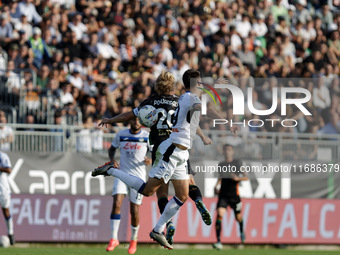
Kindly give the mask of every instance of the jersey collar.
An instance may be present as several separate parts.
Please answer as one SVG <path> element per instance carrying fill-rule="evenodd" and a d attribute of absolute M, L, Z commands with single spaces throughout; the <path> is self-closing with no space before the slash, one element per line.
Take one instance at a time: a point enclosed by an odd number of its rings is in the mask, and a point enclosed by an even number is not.
<path fill-rule="evenodd" d="M 129 128 L 129 133 L 133 135 L 136 135 L 141 133 L 143 131 L 141 130 L 137 133 L 132 133 L 130 129 Z"/>

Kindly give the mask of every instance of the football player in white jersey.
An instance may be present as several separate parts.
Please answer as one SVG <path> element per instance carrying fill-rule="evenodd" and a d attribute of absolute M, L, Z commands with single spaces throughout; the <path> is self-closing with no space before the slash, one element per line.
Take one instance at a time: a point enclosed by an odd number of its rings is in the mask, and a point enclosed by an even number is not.
<path fill-rule="evenodd" d="M 7 154 L 3 152 L 0 151 L 0 203 L 6 223 L 7 226 L 8 236 L 10 240 L 10 245 L 14 245 L 15 241 L 14 237 L 14 233 L 13 220 L 10 214 L 9 208 L 10 208 L 11 197 L 10 195 L 11 193 L 10 188 L 7 177 L 11 172 L 11 163 L 9 158 Z"/>
<path fill-rule="evenodd" d="M 135 117 L 138 116 L 139 109 L 145 105 L 151 105 L 156 108 L 158 115 L 158 122 L 150 128 L 149 142 L 153 146 L 152 157 L 153 162 L 155 161 L 157 148 L 164 141 L 169 138 L 169 136 L 172 131 L 172 124 L 173 116 L 178 106 L 178 97 L 174 95 L 173 96 L 175 79 L 172 73 L 168 71 L 163 71 L 157 78 L 155 86 L 155 93 L 145 100 L 137 107 L 128 113 L 123 113 L 112 118 L 104 118 L 99 125 L 100 126 L 121 122 L 126 122 Z M 212 221 L 210 213 L 206 208 L 202 200 L 202 195 L 199 188 L 196 184 L 193 178 L 195 172 L 191 170 L 190 165 L 188 160 L 188 171 L 190 175 L 189 184 L 189 196 L 195 203 L 196 207 L 199 211 L 205 224 L 210 225 Z M 168 184 L 163 183 L 156 191 L 160 213 L 162 213 L 168 201 Z M 166 237 L 169 243 L 173 244 L 173 237 L 175 233 L 175 226 L 170 220 L 167 225 Z M 193 130 L 193 136 L 195 136 L 195 132 L 200 137 L 205 145 L 212 144 L 210 138 L 206 137 L 200 128 Z"/>
<path fill-rule="evenodd" d="M 104 165 L 93 170 L 92 176 L 103 175 L 111 175 L 119 178 L 130 187 L 136 189 L 140 193 L 146 196 L 152 195 L 160 187 L 162 183 L 167 183 L 171 180 L 175 190 L 175 195 L 167 204 L 156 225 L 150 233 L 151 238 L 165 247 L 169 249 L 173 249 L 162 232 L 165 227 L 167 222 L 172 218 L 188 198 L 189 188 L 189 178 L 186 167 L 187 162 L 189 155 L 188 151 L 191 145 L 191 135 L 190 129 L 197 130 L 199 122 L 196 118 L 192 119 L 192 113 L 201 111 L 201 102 L 197 95 L 201 94 L 198 88 L 200 79 L 200 72 L 190 69 L 183 74 L 183 82 L 187 92 L 179 98 L 179 105 L 175 114 L 177 118 L 170 137 L 159 145 L 156 154 L 156 159 L 149 173 L 149 178 L 146 183 L 141 179 L 137 177 L 129 175 L 122 171 L 113 167 L 113 164 Z M 207 108 L 207 117 L 222 119 L 223 117 L 215 111 Z M 232 132 L 236 131 L 237 127 L 233 126 Z"/>
<path fill-rule="evenodd" d="M 126 173 L 140 178 L 145 181 L 146 175 L 146 165 L 150 165 L 152 163 L 151 159 L 146 157 L 147 152 L 151 149 L 149 143 L 149 132 L 141 128 L 141 125 L 136 117 L 130 121 L 130 129 L 121 130 L 116 135 L 108 152 L 111 163 L 112 161 L 117 168 L 119 165 L 114 159 L 115 153 L 118 148 L 120 148 L 120 169 Z M 113 198 L 113 204 L 110 219 L 111 233 L 111 237 L 108 245 L 105 251 L 113 251 L 115 247 L 119 245 L 118 232 L 121 217 L 120 210 L 121 205 L 125 196 L 129 197 L 130 204 L 131 224 L 131 239 L 128 251 L 129 254 L 135 254 L 137 247 L 137 238 L 139 227 L 139 208 L 142 202 L 143 196 L 135 190 L 129 187 L 119 179 L 115 177 L 113 184 L 113 190 L 112 194 Z"/>

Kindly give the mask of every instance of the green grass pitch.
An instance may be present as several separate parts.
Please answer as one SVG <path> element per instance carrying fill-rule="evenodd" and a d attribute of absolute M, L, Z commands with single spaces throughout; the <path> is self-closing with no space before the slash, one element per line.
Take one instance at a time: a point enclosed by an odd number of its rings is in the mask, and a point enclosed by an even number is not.
<path fill-rule="evenodd" d="M 252 249 L 244 248 L 246 249 L 227 249 L 220 251 L 209 249 L 176 249 L 171 251 L 152 246 L 152 247 L 143 246 L 138 248 L 136 255 L 207 255 L 205 254 L 214 255 L 220 255 L 224 254 L 229 255 L 321 255 L 332 255 L 339 254 L 339 251 L 329 251 L 315 250 L 311 251 L 307 250 L 293 250 L 285 249 L 287 250 L 273 249 L 260 249 L 256 248 Z M 105 251 L 105 245 L 94 245 L 75 247 L 59 247 L 54 245 L 50 245 L 35 247 L 13 247 L 4 249 L 0 247 L 0 254 L 3 255 L 78 255 L 76 254 L 83 255 L 89 254 L 90 255 L 104 254 L 127 255 L 127 244 L 122 244 L 120 248 L 116 248 L 114 251 L 109 253 Z"/>

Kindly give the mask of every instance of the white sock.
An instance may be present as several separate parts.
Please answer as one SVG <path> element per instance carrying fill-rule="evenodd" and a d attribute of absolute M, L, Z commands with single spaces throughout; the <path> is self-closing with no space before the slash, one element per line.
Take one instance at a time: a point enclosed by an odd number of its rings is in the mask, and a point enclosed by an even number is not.
<path fill-rule="evenodd" d="M 108 174 L 118 178 L 125 183 L 129 187 L 134 189 L 140 193 L 142 193 L 143 190 L 145 186 L 145 182 L 140 178 L 126 173 L 125 172 L 115 168 L 110 168 L 107 172 Z"/>
<path fill-rule="evenodd" d="M 161 233 L 164 229 L 166 225 L 167 222 L 171 220 L 171 218 L 175 215 L 178 210 L 183 204 L 175 195 L 167 204 L 156 225 L 154 228 L 154 231 L 158 233 Z"/>
<path fill-rule="evenodd" d="M 6 218 L 6 222 L 8 233 L 9 235 L 13 235 L 14 233 L 14 231 L 13 220 L 11 216 L 7 219 Z"/>
<path fill-rule="evenodd" d="M 137 239 L 139 228 L 139 224 L 137 227 L 133 227 L 131 224 L 131 240 L 133 240 L 137 241 Z"/>
<path fill-rule="evenodd" d="M 111 239 L 119 240 L 118 239 L 118 232 L 120 223 L 121 219 L 120 221 L 121 215 L 119 214 L 111 214 L 110 220 L 111 230 Z"/>

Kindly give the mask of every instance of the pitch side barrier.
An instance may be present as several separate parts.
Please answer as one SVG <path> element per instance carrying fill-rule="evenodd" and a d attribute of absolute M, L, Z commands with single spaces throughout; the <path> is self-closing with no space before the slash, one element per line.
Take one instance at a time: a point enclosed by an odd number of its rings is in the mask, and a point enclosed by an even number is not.
<path fill-rule="evenodd" d="M 209 157 L 210 154 L 217 155 L 221 155 L 221 148 L 225 143 L 229 143 L 234 146 L 239 158 L 246 159 L 275 159 L 288 160 L 315 159 L 322 158 L 329 161 L 339 161 L 340 157 L 340 135 L 287 133 L 267 132 L 240 132 L 235 136 L 231 135 L 229 131 L 204 130 L 204 133 L 212 139 L 213 145 L 204 147 L 197 138 L 191 151 L 191 157 Z M 14 134 L 14 139 L 11 145 L 11 151 L 15 152 L 65 152 L 69 151 L 88 154 L 95 153 L 101 153 L 105 154 L 111 143 L 115 135 L 121 128 L 106 129 L 94 127 L 90 128 L 85 128 L 82 126 L 58 125 L 43 125 L 9 124 L 0 124 L 0 126 L 6 125 L 12 127 Z M 312 154 L 312 158 L 307 157 Z"/>

